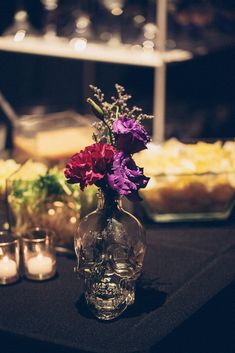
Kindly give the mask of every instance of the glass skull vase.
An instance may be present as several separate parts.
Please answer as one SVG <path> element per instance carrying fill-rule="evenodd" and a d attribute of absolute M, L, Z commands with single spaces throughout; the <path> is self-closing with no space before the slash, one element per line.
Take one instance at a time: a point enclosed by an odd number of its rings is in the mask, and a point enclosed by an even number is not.
<path fill-rule="evenodd" d="M 122 209 L 121 200 L 114 193 L 110 192 L 98 194 L 98 209 L 86 216 L 81 222 L 77 233 L 75 237 L 75 250 L 78 260 L 77 271 L 80 277 L 84 280 L 85 290 L 85 297 L 89 308 L 97 318 L 104 320 L 110 320 L 117 317 L 130 305 L 134 303 L 135 297 L 135 282 L 141 273 L 146 247 L 144 230 L 140 222 L 133 216 Z"/>

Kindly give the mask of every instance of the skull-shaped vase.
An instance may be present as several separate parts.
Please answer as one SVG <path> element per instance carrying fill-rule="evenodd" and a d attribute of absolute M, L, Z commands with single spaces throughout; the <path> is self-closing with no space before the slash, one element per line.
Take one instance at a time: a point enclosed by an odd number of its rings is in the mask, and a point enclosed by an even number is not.
<path fill-rule="evenodd" d="M 97 210 L 84 217 L 81 221 L 75 239 L 75 251 L 78 259 L 77 270 L 80 277 L 84 280 L 85 288 L 85 297 L 89 308 L 97 318 L 104 320 L 110 320 L 119 316 L 129 305 L 134 303 L 135 297 L 135 283 L 141 272 L 146 248 L 145 235 L 144 229 L 140 222 L 131 214 L 123 210 L 120 200 L 115 193 L 110 191 L 105 193 L 98 193 L 98 205 Z"/>

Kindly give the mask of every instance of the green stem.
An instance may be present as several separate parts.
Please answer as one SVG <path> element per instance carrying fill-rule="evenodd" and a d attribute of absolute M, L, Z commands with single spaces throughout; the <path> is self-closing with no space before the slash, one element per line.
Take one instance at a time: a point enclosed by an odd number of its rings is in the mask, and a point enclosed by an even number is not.
<path fill-rule="evenodd" d="M 105 120 L 105 117 L 103 121 L 108 130 L 109 135 L 110 139 L 111 145 L 114 146 L 114 144 L 112 132 L 111 128 L 109 126 Z"/>

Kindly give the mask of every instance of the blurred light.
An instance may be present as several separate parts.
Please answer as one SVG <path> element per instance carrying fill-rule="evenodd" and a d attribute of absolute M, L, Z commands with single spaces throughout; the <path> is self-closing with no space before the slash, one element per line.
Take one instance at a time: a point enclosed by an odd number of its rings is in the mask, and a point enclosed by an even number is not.
<path fill-rule="evenodd" d="M 156 33 L 158 30 L 155 24 L 153 23 L 148 23 L 144 26 L 144 30 L 148 32 L 152 32 Z"/>
<path fill-rule="evenodd" d="M 51 11 L 55 10 L 57 8 L 58 4 L 57 5 L 58 1 L 59 0 L 42 0 L 43 5 L 44 5 L 46 10 Z"/>
<path fill-rule="evenodd" d="M 151 53 L 154 49 L 154 42 L 147 40 L 143 42 L 143 50 L 146 52 L 150 52 L 151 50 Z"/>
<path fill-rule="evenodd" d="M 76 26 L 79 31 L 84 30 L 89 26 L 90 22 L 90 21 L 89 17 L 85 16 L 82 16 L 78 18 L 76 22 Z"/>
<path fill-rule="evenodd" d="M 68 207 L 72 209 L 74 209 L 74 205 L 75 207 L 74 202 L 70 201 L 69 201 L 68 203 Z"/>
<path fill-rule="evenodd" d="M 15 15 L 14 17 L 16 21 L 26 21 L 27 17 L 27 12 L 22 10 L 23 11 L 18 11 Z"/>
<path fill-rule="evenodd" d="M 70 223 L 75 224 L 76 222 L 76 217 L 71 217 L 70 219 Z"/>
<path fill-rule="evenodd" d="M 87 43 L 87 39 L 85 38 L 74 38 L 70 41 L 70 45 L 72 45 L 76 51 L 82 51 L 86 49 Z"/>
<path fill-rule="evenodd" d="M 103 5 L 105 6 L 107 10 L 111 11 L 116 8 L 122 9 L 124 4 L 124 0 L 102 0 Z"/>
<path fill-rule="evenodd" d="M 151 40 L 155 38 L 158 32 L 158 29 L 156 25 L 152 23 L 146 23 L 148 24 L 144 25 L 144 37 L 149 40 Z"/>
<path fill-rule="evenodd" d="M 62 208 L 64 207 L 64 203 L 60 201 L 54 201 L 53 203 L 55 207 Z"/>
<path fill-rule="evenodd" d="M 147 40 L 143 42 L 144 49 L 145 48 L 150 49 L 154 48 L 154 42 Z"/>
<path fill-rule="evenodd" d="M 8 222 L 5 222 L 3 225 L 3 229 L 5 230 L 9 230 L 10 228 L 10 226 Z"/>
<path fill-rule="evenodd" d="M 53 209 L 49 209 L 48 212 L 49 215 L 51 216 L 55 215 L 55 210 Z"/>
<path fill-rule="evenodd" d="M 155 37 L 155 33 L 151 32 L 145 32 L 144 35 L 145 38 L 149 40 L 156 38 Z"/>
<path fill-rule="evenodd" d="M 145 22 L 145 17 L 141 15 L 136 15 L 136 17 L 135 15 L 133 19 L 134 21 L 135 22 L 138 24 L 143 24 L 141 23 Z"/>
<path fill-rule="evenodd" d="M 122 14 L 123 12 L 123 10 L 121 8 L 117 7 L 116 7 L 112 9 L 111 12 L 114 16 L 118 16 Z"/>
<path fill-rule="evenodd" d="M 26 31 L 24 30 L 21 30 L 17 31 L 14 37 L 14 41 L 16 42 L 20 42 L 23 41 L 26 35 Z"/>

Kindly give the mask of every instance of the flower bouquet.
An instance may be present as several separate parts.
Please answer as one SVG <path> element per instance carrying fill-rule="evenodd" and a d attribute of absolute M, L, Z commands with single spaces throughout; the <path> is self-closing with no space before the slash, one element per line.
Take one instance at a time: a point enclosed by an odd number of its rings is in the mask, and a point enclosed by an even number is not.
<path fill-rule="evenodd" d="M 141 125 L 141 121 L 152 117 L 141 113 L 141 109 L 135 106 L 130 110 L 127 106 L 127 101 L 132 97 L 126 94 L 123 87 L 116 85 L 118 97 L 112 97 L 112 103 L 104 102 L 104 95 L 99 88 L 91 86 L 99 103 L 99 105 L 89 98 L 87 101 L 91 104 L 92 109 L 96 116 L 100 121 L 93 124 L 97 130 L 93 135 L 94 143 L 73 156 L 65 168 L 65 176 L 70 184 L 79 183 L 82 191 L 86 186 L 94 184 L 100 188 L 105 192 L 112 190 L 132 201 L 139 201 L 141 199 L 137 191 L 141 188 L 145 188 L 148 182 L 149 178 L 143 175 L 143 168 L 137 167 L 131 155 L 144 149 L 150 140 L 145 128 Z"/>
<path fill-rule="evenodd" d="M 99 121 L 94 124 L 96 131 L 93 135 L 94 143 L 73 156 L 66 166 L 64 173 L 68 183 L 74 184 L 78 183 L 82 191 L 89 185 L 96 185 L 100 191 L 98 198 L 98 209 L 81 220 L 75 239 L 75 249 L 78 260 L 77 270 L 80 276 L 85 282 L 85 295 L 87 303 L 92 312 L 100 319 L 109 320 L 119 316 L 128 306 L 134 302 L 135 294 L 135 282 L 141 272 L 145 251 L 145 235 L 143 227 L 135 217 L 122 209 L 120 196 L 125 196 L 132 201 L 140 201 L 139 190 L 148 184 L 149 178 L 144 175 L 143 168 L 137 166 L 132 157 L 133 154 L 145 149 L 150 139 L 142 124 L 143 120 L 152 117 L 142 113 L 141 109 L 135 106 L 129 110 L 126 102 L 131 98 L 120 85 L 115 85 L 117 95 L 111 98 L 111 102 L 105 101 L 104 95 L 101 90 L 94 86 L 90 86 L 93 91 L 96 102 L 89 98 L 88 102 Z"/>

